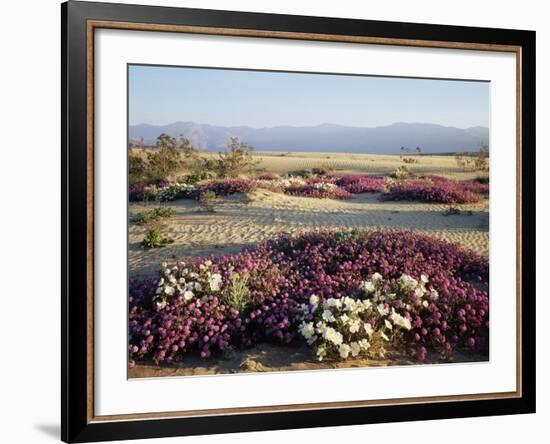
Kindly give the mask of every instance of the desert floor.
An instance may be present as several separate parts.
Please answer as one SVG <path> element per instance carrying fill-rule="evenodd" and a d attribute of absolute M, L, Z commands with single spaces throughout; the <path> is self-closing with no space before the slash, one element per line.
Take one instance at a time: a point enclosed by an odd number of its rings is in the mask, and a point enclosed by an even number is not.
<path fill-rule="evenodd" d="M 162 249 L 143 250 L 139 245 L 147 229 L 132 223 L 133 216 L 154 204 L 131 204 L 129 208 L 129 278 L 155 274 L 159 269 L 162 262 L 186 257 L 233 252 L 282 233 L 296 233 L 322 227 L 386 227 L 416 229 L 446 240 L 458 242 L 483 254 L 488 254 L 489 230 L 489 200 L 473 205 L 453 205 L 461 209 L 462 214 L 447 216 L 443 214 L 450 205 L 413 202 L 380 202 L 378 194 L 361 194 L 349 201 L 297 197 L 261 190 L 243 195 L 236 195 L 217 199 L 214 213 L 203 212 L 195 200 L 179 200 L 168 204 L 176 210 L 176 216 L 167 221 L 164 231 L 175 242 Z M 285 173 L 322 166 L 328 166 L 338 172 L 352 173 L 387 174 L 404 164 L 398 156 L 294 153 L 286 155 L 258 155 L 259 167 L 271 172 Z M 458 179 L 468 179 L 474 177 L 476 173 L 466 173 L 458 168 L 453 156 L 417 156 L 418 163 L 407 166 L 414 172 L 438 174 Z"/>
<path fill-rule="evenodd" d="M 140 363 L 129 369 L 128 378 L 144 378 L 174 376 L 199 376 L 256 372 L 289 371 L 299 370 L 304 371 L 338 369 L 411 365 L 417 363 L 409 357 L 390 352 L 382 359 L 351 358 L 344 361 L 330 360 L 318 361 L 310 348 L 303 344 L 294 343 L 290 345 L 280 346 L 269 344 L 260 344 L 250 349 L 240 352 L 235 352 L 221 358 L 205 360 L 195 356 L 188 357 L 182 362 L 159 366 L 152 362 L 148 363 Z M 429 355 L 424 364 L 432 364 L 478 362 L 488 361 L 488 356 L 475 355 L 463 353 L 456 351 L 453 355 L 453 361 L 446 361 L 435 355 Z"/>
<path fill-rule="evenodd" d="M 381 202 L 378 194 L 359 194 L 349 201 L 297 197 L 261 190 L 243 195 L 235 195 L 217 199 L 214 213 L 203 212 L 195 200 L 179 200 L 168 204 L 176 210 L 176 215 L 168 220 L 164 228 L 164 234 L 175 242 L 161 249 L 145 250 L 139 245 L 147 229 L 131 222 L 134 216 L 153 204 L 131 204 L 129 208 L 129 277 L 155 276 L 164 260 L 169 263 L 177 259 L 236 251 L 282 233 L 297 233 L 323 227 L 381 227 L 415 229 L 449 241 L 457 242 L 484 255 L 488 255 L 489 237 L 489 201 L 485 200 L 477 204 L 453 205 L 462 211 L 459 215 L 443 215 L 450 205 L 415 202 Z M 343 363 L 317 362 L 307 346 L 279 347 L 267 344 L 261 344 L 251 349 L 223 358 L 204 360 L 189 358 L 183 363 L 159 367 L 153 364 L 140 363 L 128 371 L 131 378 L 148 377 L 196 375 L 260 371 L 308 370 L 406 364 L 412 363 L 398 357 L 376 361 L 362 359 Z M 341 173 L 388 174 L 404 164 L 398 156 L 303 153 L 263 153 L 256 156 L 259 161 L 258 168 L 282 174 L 324 166 Z M 452 156 L 417 156 L 418 163 L 406 165 L 412 172 L 436 174 L 462 180 L 474 178 L 477 174 L 464 172 L 459 168 Z M 461 356 L 457 354 L 454 362 L 487 360 L 482 356 Z M 435 356 L 431 362 L 439 362 Z"/>

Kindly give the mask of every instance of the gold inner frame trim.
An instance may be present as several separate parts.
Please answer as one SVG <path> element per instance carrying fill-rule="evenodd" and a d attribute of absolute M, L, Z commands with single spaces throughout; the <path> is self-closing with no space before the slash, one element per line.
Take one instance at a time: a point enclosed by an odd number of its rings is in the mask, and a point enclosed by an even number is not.
<path fill-rule="evenodd" d="M 522 317 L 521 268 L 522 247 L 521 236 L 522 217 L 521 210 L 522 195 L 521 190 L 522 170 L 521 166 L 522 140 L 521 128 L 522 116 L 521 100 L 522 82 L 521 74 L 522 62 L 522 46 L 474 43 L 388 38 L 258 30 L 140 23 L 94 20 L 87 20 L 87 27 L 87 283 L 87 423 L 170 418 L 183 418 L 207 416 L 219 416 L 312 410 L 322 410 L 340 408 L 352 408 L 429 403 L 453 402 L 518 398 L 522 396 L 522 376 L 521 321 Z M 508 392 L 399 398 L 382 400 L 369 400 L 227 408 L 165 412 L 152 412 L 95 416 L 94 411 L 94 234 L 94 35 L 95 29 L 112 29 L 136 31 L 184 33 L 192 34 L 297 40 L 346 43 L 402 46 L 411 47 L 436 48 L 515 53 L 516 59 L 516 252 L 516 391 Z"/>

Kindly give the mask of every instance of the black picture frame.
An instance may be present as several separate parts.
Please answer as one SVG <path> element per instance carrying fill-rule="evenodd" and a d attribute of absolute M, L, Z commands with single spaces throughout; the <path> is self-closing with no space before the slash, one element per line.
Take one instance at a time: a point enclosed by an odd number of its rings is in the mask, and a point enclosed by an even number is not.
<path fill-rule="evenodd" d="M 178 8 L 70 1 L 61 5 L 62 39 L 62 126 L 62 276 L 62 386 L 61 437 L 64 442 L 83 442 L 300 428 L 454 418 L 535 413 L 535 109 L 535 31 L 529 31 L 406 23 Z M 238 29 L 339 36 L 348 36 L 425 41 L 473 43 L 489 45 L 512 45 L 521 48 L 521 105 L 520 109 L 521 125 L 520 191 L 521 207 L 521 329 L 518 333 L 521 339 L 521 395 L 513 398 L 431 402 L 259 413 L 241 413 L 225 415 L 100 421 L 90 416 L 89 376 L 92 371 L 88 358 L 88 344 L 93 331 L 93 314 L 87 301 L 89 286 L 89 185 L 88 177 L 90 164 L 87 149 L 90 135 L 87 131 L 88 110 L 87 105 L 87 23 L 91 20 Z"/>

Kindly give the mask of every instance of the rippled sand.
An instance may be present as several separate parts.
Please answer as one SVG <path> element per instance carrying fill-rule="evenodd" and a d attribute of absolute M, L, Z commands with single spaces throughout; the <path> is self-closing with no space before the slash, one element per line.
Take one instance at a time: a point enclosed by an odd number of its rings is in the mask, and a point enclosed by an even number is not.
<path fill-rule="evenodd" d="M 145 250 L 139 245 L 147 229 L 130 222 L 129 235 L 129 269 L 131 277 L 147 275 L 158 271 L 162 262 L 184 257 L 233 252 L 282 233 L 298 233 L 322 227 L 334 228 L 343 227 L 394 227 L 420 230 L 446 240 L 458 242 L 483 254 L 488 254 L 489 242 L 488 224 L 489 217 L 487 200 L 477 204 L 459 206 L 463 214 L 448 216 L 443 214 L 449 205 L 409 202 L 380 202 L 377 194 L 361 194 L 348 201 L 294 197 L 262 190 L 244 195 L 236 195 L 217 199 L 214 213 L 203 212 L 196 201 L 180 200 L 169 204 L 176 210 L 176 215 L 167 221 L 164 230 L 166 235 L 174 239 L 174 243 L 159 249 Z M 130 217 L 147 208 L 145 204 L 131 204 Z"/>

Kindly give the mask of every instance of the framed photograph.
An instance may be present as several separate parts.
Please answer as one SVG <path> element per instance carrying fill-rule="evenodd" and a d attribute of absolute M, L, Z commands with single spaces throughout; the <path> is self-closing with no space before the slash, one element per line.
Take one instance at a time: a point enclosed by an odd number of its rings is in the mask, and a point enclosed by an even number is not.
<path fill-rule="evenodd" d="M 527 31 L 68 1 L 62 5 L 62 440 L 80 442 L 526 413 L 535 412 L 535 32 Z"/>

